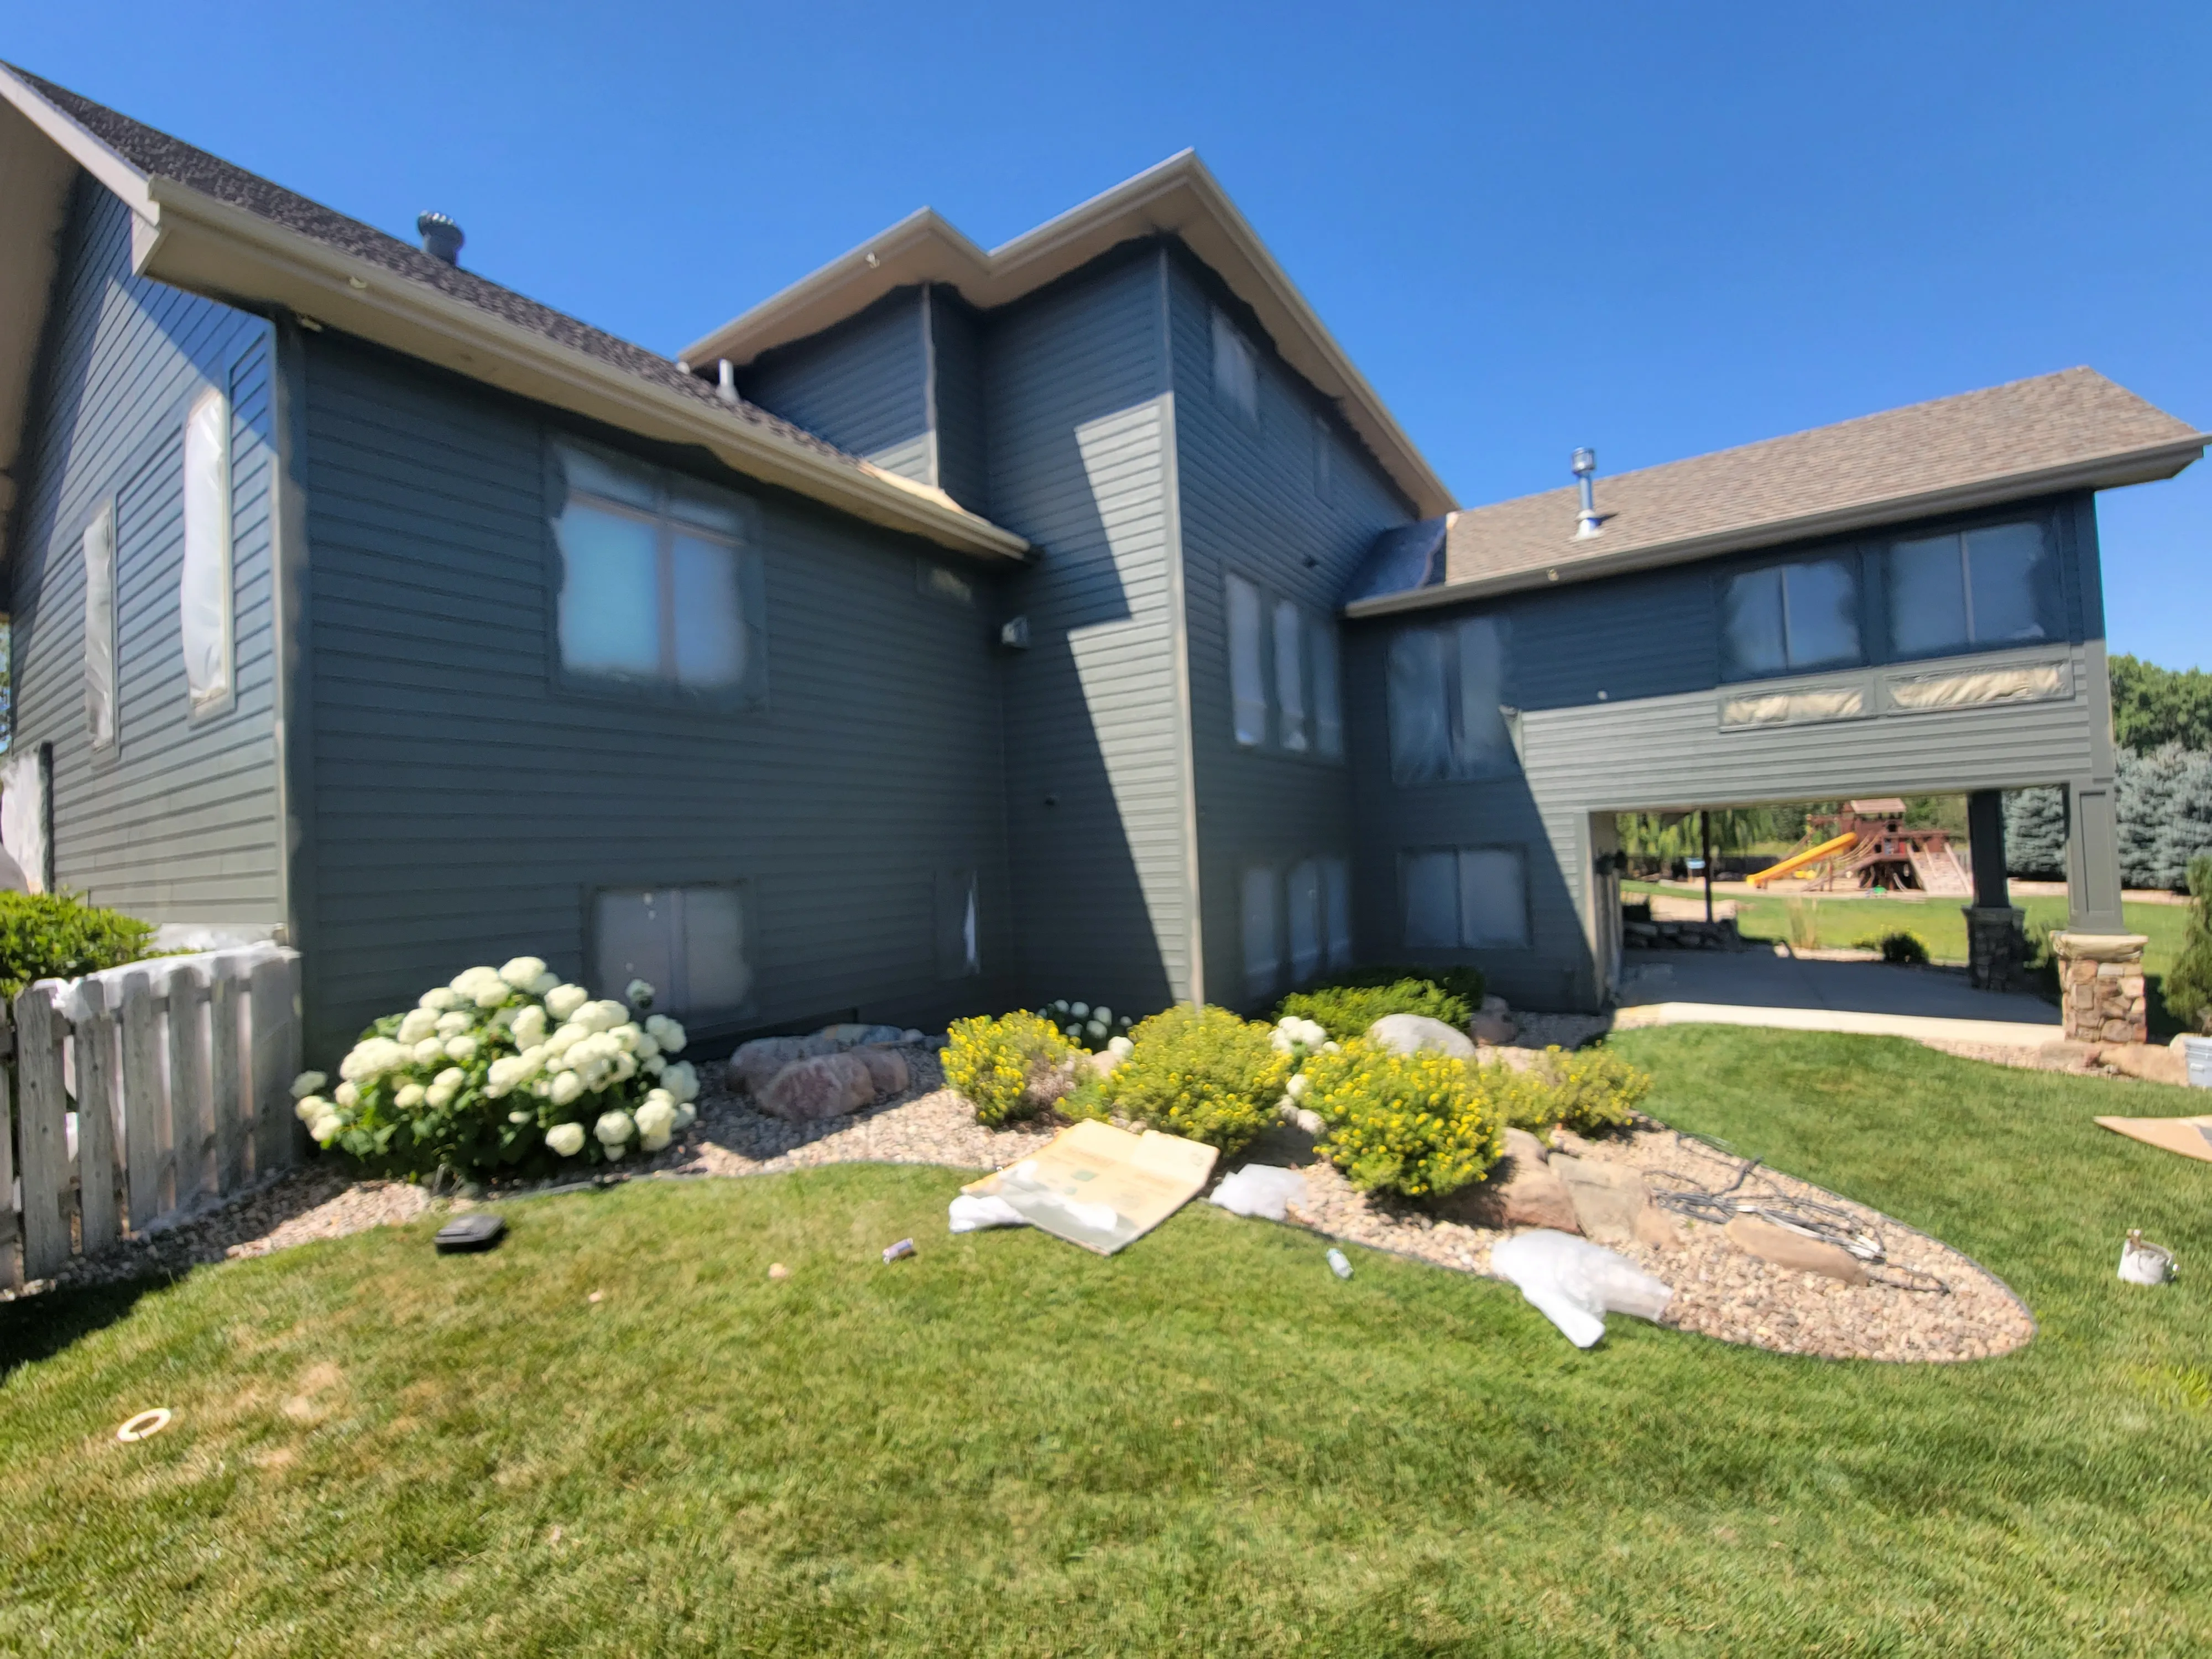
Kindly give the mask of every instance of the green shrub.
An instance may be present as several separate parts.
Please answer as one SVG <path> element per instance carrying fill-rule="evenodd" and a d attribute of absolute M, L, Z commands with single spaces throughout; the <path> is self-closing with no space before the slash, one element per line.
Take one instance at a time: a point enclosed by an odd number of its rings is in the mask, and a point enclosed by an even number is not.
<path fill-rule="evenodd" d="M 1505 1097 L 1524 1085 L 1504 1067 L 1481 1067 L 1433 1051 L 1403 1055 L 1355 1039 L 1337 1052 L 1316 1054 L 1304 1066 L 1300 1104 L 1320 1114 L 1328 1129 L 1316 1149 L 1363 1191 L 1392 1191 L 1411 1197 L 1443 1196 L 1483 1177 L 1502 1153 Z"/>
<path fill-rule="evenodd" d="M 979 1016 L 953 1022 L 940 1057 L 946 1084 L 974 1104 L 979 1123 L 994 1127 L 1016 1119 L 1035 1115 L 1054 1106 L 1073 1079 L 1072 1060 L 1076 1050 L 1049 1019 L 1035 1013 L 1017 1011 L 1000 1017 Z"/>
<path fill-rule="evenodd" d="M 1220 1007 L 1192 1008 L 1185 1004 L 1144 1019 L 1130 1034 L 1133 1047 L 1099 1091 L 1121 1114 L 1149 1127 L 1215 1146 L 1226 1154 L 1239 1151 L 1274 1119 L 1291 1068 L 1291 1057 L 1273 1046 L 1269 1025 L 1248 1021 Z"/>
<path fill-rule="evenodd" d="M 1653 1086 L 1651 1076 L 1601 1048 L 1568 1052 L 1553 1044 L 1537 1064 L 1510 1083 L 1499 1079 L 1498 1095 L 1509 1124 L 1541 1134 L 1558 1125 L 1583 1133 L 1625 1126 L 1632 1121 L 1636 1108 Z M 1494 1065 L 1485 1071 L 1501 1073 L 1509 1068 Z"/>
<path fill-rule="evenodd" d="M 1894 964 L 1925 964 L 1930 960 L 1927 946 L 1917 936 L 1907 931 L 1899 930 L 1862 940 L 1858 948 L 1879 950 L 1884 962 Z"/>
<path fill-rule="evenodd" d="M 34 895 L 0 890 L 0 990 L 10 1000 L 33 981 L 45 978 L 68 979 L 137 960 L 146 956 L 155 929 L 152 926 L 115 911 L 94 908 L 66 893 Z"/>
<path fill-rule="evenodd" d="M 1313 1020 L 1325 1028 L 1331 1038 L 1341 1042 L 1363 1036 L 1376 1020 L 1389 1014 L 1409 1013 L 1437 1018 L 1456 1028 L 1464 1028 L 1480 1003 L 1480 976 L 1475 974 L 1476 994 L 1472 1004 L 1465 996 L 1430 978 L 1404 977 L 1378 984 L 1335 985 L 1316 988 L 1285 996 L 1276 1012 L 1278 1018 L 1293 1017 Z"/>
<path fill-rule="evenodd" d="M 2212 854 L 2199 854 L 2191 859 L 2186 874 L 2193 900 L 2177 957 L 2164 979 L 2163 997 L 2169 1013 L 2188 1030 L 2212 1033 Z"/>

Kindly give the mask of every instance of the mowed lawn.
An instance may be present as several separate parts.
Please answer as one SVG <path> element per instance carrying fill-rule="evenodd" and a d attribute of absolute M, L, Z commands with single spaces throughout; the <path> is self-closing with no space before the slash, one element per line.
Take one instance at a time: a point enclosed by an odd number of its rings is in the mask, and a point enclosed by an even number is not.
<path fill-rule="evenodd" d="M 1619 1319 L 1597 1349 L 1577 1352 L 1507 1286 L 1356 1249 L 1350 1283 L 1331 1277 L 1315 1237 L 1195 1205 L 1113 1261 L 1025 1231 L 947 1237 L 951 1171 L 857 1166 L 749 1181 L 659 1183 L 513 1204 L 507 1244 L 483 1258 L 434 1257 L 428 1221 L 207 1270 L 149 1294 L 56 1297 L 0 1310 L 0 1342 L 19 1362 L 0 1385 L 0 1651 L 176 1655 L 555 1654 L 2191 1654 L 2212 1650 L 2212 1171 L 2093 1127 L 2095 1112 L 2179 1113 L 2197 1101 L 2155 1085 L 1999 1070 L 1890 1041 L 1688 1027 L 1629 1033 L 1618 1044 L 1659 1076 L 1650 1108 L 1941 1234 L 2010 1280 L 2043 1322 L 2027 1351 L 1976 1365 L 1904 1367 L 1781 1358 Z M 2130 1224 L 2175 1248 L 2186 1276 L 2160 1290 L 2121 1285 L 2113 1267 Z M 141 1446 L 118 1445 L 115 1425 L 153 1404 L 175 1407 L 175 1426 Z M 919 1257 L 885 1267 L 880 1247 L 911 1233 Z"/>

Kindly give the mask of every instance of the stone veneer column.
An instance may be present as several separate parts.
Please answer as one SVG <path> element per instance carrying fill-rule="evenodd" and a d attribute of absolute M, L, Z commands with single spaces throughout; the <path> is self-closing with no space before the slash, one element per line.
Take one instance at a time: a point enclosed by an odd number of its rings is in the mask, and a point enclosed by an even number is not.
<path fill-rule="evenodd" d="M 2147 1041 L 2147 1000 L 2142 961 L 2147 936 L 2066 932 L 2051 936 L 2060 969 L 2064 1038 L 2073 1041 L 2141 1043 Z"/>
<path fill-rule="evenodd" d="M 2008 906 L 1986 907 L 1978 906 L 1962 907 L 1969 947 L 1970 982 L 1978 988 L 2008 992 L 2020 988 L 2025 981 L 2026 942 L 2024 930 L 2024 910 Z"/>

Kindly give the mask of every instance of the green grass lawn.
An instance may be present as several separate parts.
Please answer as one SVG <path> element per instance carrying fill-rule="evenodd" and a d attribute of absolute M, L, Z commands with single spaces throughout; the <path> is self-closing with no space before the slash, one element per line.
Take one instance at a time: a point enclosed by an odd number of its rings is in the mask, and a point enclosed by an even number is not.
<path fill-rule="evenodd" d="M 0 1385 L 0 1650 L 78 1654 L 1879 1654 L 2203 1653 L 2212 1633 L 2212 1170 L 2094 1129 L 2096 1111 L 2178 1112 L 2192 1101 L 2154 1085 L 1993 1069 L 1886 1040 L 1686 1027 L 1620 1038 L 1660 1079 L 1649 1107 L 1938 1232 L 2010 1280 L 2043 1322 L 2027 1351 L 1975 1365 L 1900 1367 L 1784 1358 L 1620 1320 L 1597 1349 L 1577 1352 L 1507 1286 L 1355 1249 L 1356 1278 L 1336 1281 L 1313 1237 L 1195 1205 L 1112 1261 L 1028 1231 L 948 1237 L 949 1171 L 856 1166 L 742 1182 L 656 1183 L 511 1205 L 509 1243 L 486 1257 L 435 1258 L 427 1222 L 223 1266 L 153 1291 L 50 1297 L 0 1310 L 0 1349 L 19 1361 Z M 2175 1247 L 2190 1276 L 2156 1291 L 2119 1285 L 2112 1271 L 2129 1224 Z M 179 1412 L 168 1432 L 134 1448 L 112 1439 L 124 1416 L 156 1403 Z M 885 1267 L 879 1247 L 911 1233 L 920 1256 Z"/>

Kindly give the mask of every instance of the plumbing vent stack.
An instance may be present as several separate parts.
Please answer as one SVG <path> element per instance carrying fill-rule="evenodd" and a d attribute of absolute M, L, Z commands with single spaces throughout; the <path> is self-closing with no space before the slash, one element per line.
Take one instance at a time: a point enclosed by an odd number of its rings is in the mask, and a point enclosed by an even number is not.
<path fill-rule="evenodd" d="M 445 214 L 434 210 L 427 210 L 418 216 L 416 224 L 422 252 L 448 264 L 458 266 L 459 254 L 465 240 L 464 234 L 455 221 Z"/>
<path fill-rule="evenodd" d="M 717 394 L 724 402 L 734 404 L 739 401 L 735 384 L 733 368 L 729 360 L 724 358 L 718 361 L 718 377 Z"/>
<path fill-rule="evenodd" d="M 1601 520 L 1594 504 L 1595 451 L 1584 446 L 1575 450 L 1571 459 L 1572 471 L 1579 483 L 1580 507 L 1576 539 L 1593 538 L 1601 533 Z"/>

